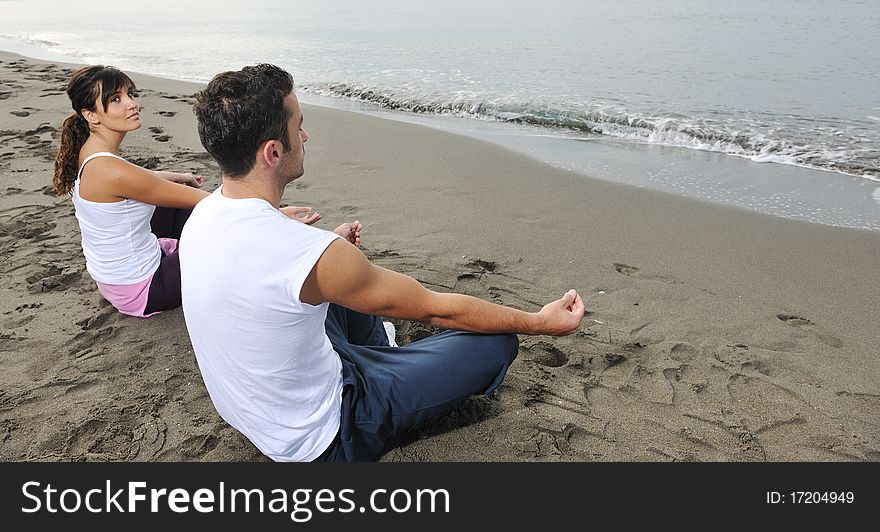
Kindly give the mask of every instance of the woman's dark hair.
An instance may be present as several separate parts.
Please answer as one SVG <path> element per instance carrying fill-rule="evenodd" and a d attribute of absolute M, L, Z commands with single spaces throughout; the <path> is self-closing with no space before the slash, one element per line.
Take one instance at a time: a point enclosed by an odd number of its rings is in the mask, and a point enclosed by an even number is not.
<path fill-rule="evenodd" d="M 134 82 L 124 73 L 112 66 L 95 65 L 81 68 L 73 72 L 66 88 L 74 113 L 66 118 L 62 124 L 60 146 L 56 156 L 53 183 L 54 192 L 58 195 L 70 193 L 77 176 L 79 151 L 89 136 L 89 124 L 81 113 L 84 108 L 95 112 L 97 101 L 100 96 L 102 109 L 106 109 L 109 99 L 120 90 L 136 90 Z"/>
<path fill-rule="evenodd" d="M 212 79 L 205 89 L 197 93 L 194 111 L 197 117 L 199 137 L 204 148 L 217 162 L 223 175 L 232 178 L 242 177 L 252 170 L 256 161 L 256 151 L 263 142 L 273 139 L 280 140 L 286 150 L 291 149 L 287 124 L 291 114 L 284 106 L 284 100 L 293 90 L 293 80 L 291 74 L 276 66 L 265 63 L 246 67 L 239 71 L 231 71 L 218 74 Z"/>

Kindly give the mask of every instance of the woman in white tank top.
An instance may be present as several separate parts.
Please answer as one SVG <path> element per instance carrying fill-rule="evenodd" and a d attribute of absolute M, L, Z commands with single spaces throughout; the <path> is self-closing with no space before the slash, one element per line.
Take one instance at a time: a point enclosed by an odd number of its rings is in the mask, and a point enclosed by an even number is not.
<path fill-rule="evenodd" d="M 88 270 L 103 296 L 124 314 L 143 317 L 180 306 L 180 276 L 176 241 L 192 208 L 209 193 L 199 189 L 203 177 L 190 174 L 148 170 L 119 157 L 120 147 L 127 133 L 141 128 L 138 104 L 135 99 L 135 85 L 129 76 L 113 67 L 96 65 L 80 68 L 72 74 L 66 89 L 75 113 L 63 121 L 60 147 L 56 157 L 53 187 L 58 195 L 71 194 L 82 235 L 82 245 Z M 287 207 L 284 213 L 306 223 L 315 223 L 321 216 L 304 207 Z"/>

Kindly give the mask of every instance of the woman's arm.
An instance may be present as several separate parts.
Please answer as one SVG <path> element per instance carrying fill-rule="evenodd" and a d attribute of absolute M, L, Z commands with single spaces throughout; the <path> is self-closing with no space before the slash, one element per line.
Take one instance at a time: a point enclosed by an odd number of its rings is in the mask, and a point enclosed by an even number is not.
<path fill-rule="evenodd" d="M 145 203 L 163 207 L 186 208 L 191 209 L 202 199 L 208 196 L 208 192 L 189 186 L 170 181 L 161 177 L 155 172 L 148 170 L 124 160 L 106 157 L 101 159 L 100 164 L 93 167 L 91 173 L 95 176 L 101 176 L 101 188 L 108 193 L 121 198 L 133 199 Z M 95 160 L 92 165 L 99 162 Z"/>
<path fill-rule="evenodd" d="M 167 171 L 153 171 L 157 176 L 175 183 L 187 185 L 196 188 L 200 187 L 204 182 L 203 176 L 190 173 L 179 173 Z"/>

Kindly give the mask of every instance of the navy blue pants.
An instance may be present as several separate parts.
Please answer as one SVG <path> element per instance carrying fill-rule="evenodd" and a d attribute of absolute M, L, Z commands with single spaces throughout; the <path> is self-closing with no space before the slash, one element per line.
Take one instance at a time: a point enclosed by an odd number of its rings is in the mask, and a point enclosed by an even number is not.
<path fill-rule="evenodd" d="M 462 401 L 476 394 L 490 394 L 499 386 L 518 352 L 518 337 L 513 334 L 482 334 L 448 331 L 399 347 L 390 347 L 381 319 L 331 304 L 325 322 L 326 332 L 335 350 L 342 358 L 343 388 L 340 430 L 333 442 L 316 461 L 372 461 L 383 455 L 390 439 L 432 417 L 450 409 Z"/>
<path fill-rule="evenodd" d="M 163 250 L 159 266 L 152 279 L 148 294 L 148 301 L 144 313 L 148 314 L 180 307 L 182 303 L 179 259 L 177 249 L 173 253 L 166 255 Z M 157 207 L 151 219 L 151 230 L 158 238 L 171 238 L 179 240 L 182 230 L 192 211 L 188 209 L 184 209 Z"/>

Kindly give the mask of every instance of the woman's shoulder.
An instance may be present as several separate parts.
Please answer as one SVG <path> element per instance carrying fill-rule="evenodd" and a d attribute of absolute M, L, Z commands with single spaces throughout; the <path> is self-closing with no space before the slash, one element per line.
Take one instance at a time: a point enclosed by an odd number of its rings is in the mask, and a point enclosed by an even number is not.
<path fill-rule="evenodd" d="M 84 167 L 85 165 L 95 159 L 104 159 L 107 161 L 122 161 L 126 160 L 119 155 L 108 151 L 102 151 L 100 150 L 96 151 L 84 150 L 80 152 L 78 160 L 80 172 Z"/>
<path fill-rule="evenodd" d="M 82 175 L 87 166 L 92 168 L 105 166 L 107 162 L 111 166 L 115 166 L 125 162 L 123 158 L 117 154 L 108 151 L 98 150 L 93 151 L 84 149 L 80 153 L 78 160 L 78 177 Z"/>
<path fill-rule="evenodd" d="M 86 200 L 101 202 L 115 202 L 120 200 L 123 195 L 119 189 L 119 183 L 125 179 L 133 165 L 114 153 L 103 151 L 96 151 L 92 153 L 83 150 L 80 156 L 80 162 L 77 178 L 80 183 L 80 193 Z"/>

